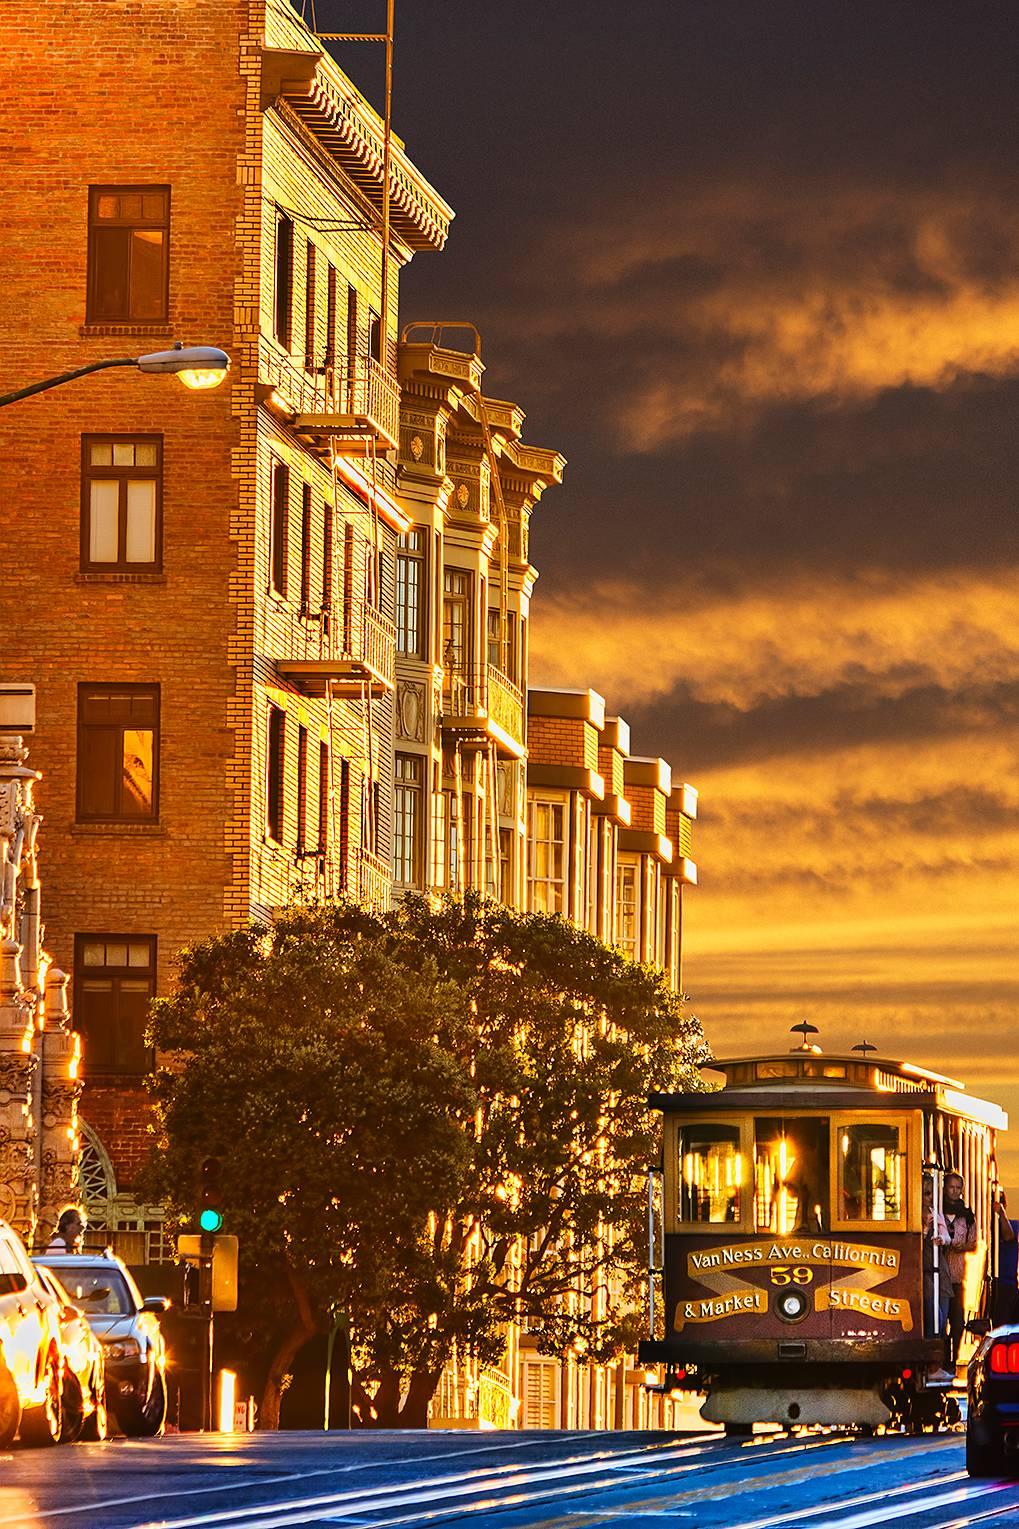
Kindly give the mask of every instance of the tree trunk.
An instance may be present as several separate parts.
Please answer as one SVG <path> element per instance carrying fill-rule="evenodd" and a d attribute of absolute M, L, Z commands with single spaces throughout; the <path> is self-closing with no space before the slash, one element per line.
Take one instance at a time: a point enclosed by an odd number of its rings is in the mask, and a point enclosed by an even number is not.
<path fill-rule="evenodd" d="M 395 1370 L 390 1369 L 383 1372 L 372 1402 L 375 1414 L 371 1420 L 372 1426 L 380 1428 L 395 1428 L 401 1426 L 399 1411 L 400 1389 L 399 1377 Z"/>
<path fill-rule="evenodd" d="M 271 1362 L 263 1391 L 258 1420 L 259 1430 L 278 1430 L 280 1425 L 281 1402 L 283 1391 L 283 1383 L 297 1354 L 314 1332 L 314 1328 L 308 1329 L 303 1320 L 299 1320 L 277 1347 Z"/>
<path fill-rule="evenodd" d="M 421 1369 L 413 1371 L 406 1397 L 398 1419 L 398 1427 L 427 1429 L 428 1413 L 428 1406 L 437 1388 L 441 1375 L 441 1370 Z"/>
<path fill-rule="evenodd" d="M 285 1270 L 297 1310 L 297 1320 L 279 1345 L 272 1359 L 263 1392 L 259 1416 L 259 1430 L 279 1430 L 284 1378 L 289 1374 L 294 1358 L 307 1341 L 318 1329 L 304 1285 L 293 1268 L 288 1263 Z"/>

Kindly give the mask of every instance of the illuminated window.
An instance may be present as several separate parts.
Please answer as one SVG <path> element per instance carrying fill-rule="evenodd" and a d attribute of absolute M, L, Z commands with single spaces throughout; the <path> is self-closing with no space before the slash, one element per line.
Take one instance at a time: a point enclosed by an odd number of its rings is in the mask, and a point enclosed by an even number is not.
<path fill-rule="evenodd" d="M 92 187 L 89 197 L 87 322 L 134 323 L 165 320 L 168 315 L 168 249 L 170 188 L 166 186 L 140 187 Z"/>
<path fill-rule="evenodd" d="M 271 704 L 268 709 L 266 800 L 266 830 L 268 837 L 278 843 L 282 843 L 284 830 L 284 776 L 285 754 L 285 711 Z"/>
<path fill-rule="evenodd" d="M 77 775 L 78 821 L 154 821 L 158 815 L 159 686 L 81 685 L 79 689 Z"/>
<path fill-rule="evenodd" d="M 616 886 L 617 906 L 617 944 L 634 960 L 639 960 L 638 897 L 638 867 L 634 862 L 621 862 L 617 866 Z"/>
<path fill-rule="evenodd" d="M 400 534 L 396 566 L 396 608 L 397 648 L 400 653 L 415 656 L 423 656 L 424 618 L 424 532 L 418 528 Z"/>
<path fill-rule="evenodd" d="M 838 1145 L 838 1211 L 840 1220 L 858 1222 L 900 1222 L 905 1216 L 906 1163 L 902 1127 L 896 1123 L 846 1122 L 840 1126 Z"/>
<path fill-rule="evenodd" d="M 564 806 L 560 803 L 531 800 L 528 806 L 529 828 L 529 890 L 531 911 L 543 913 L 562 913 L 565 906 L 564 851 Z"/>
<path fill-rule="evenodd" d="M 88 436 L 83 438 L 81 553 L 82 571 L 118 571 L 159 570 L 161 556 L 162 438 L 158 436 L 136 437 Z"/>
<path fill-rule="evenodd" d="M 677 1130 L 676 1148 L 677 1220 L 681 1223 L 738 1223 L 741 1219 L 743 1166 L 739 1126 L 719 1123 L 681 1124 Z"/>
<path fill-rule="evenodd" d="M 420 859 L 419 848 L 422 813 L 422 759 L 413 755 L 397 754 L 395 761 L 394 822 L 394 871 L 397 884 L 403 886 L 418 885 Z"/>
<path fill-rule="evenodd" d="M 756 1231 L 782 1235 L 797 1232 L 820 1232 L 828 1227 L 829 1124 L 827 1119 L 806 1117 L 775 1118 L 758 1118 L 755 1123 L 754 1192 Z"/>

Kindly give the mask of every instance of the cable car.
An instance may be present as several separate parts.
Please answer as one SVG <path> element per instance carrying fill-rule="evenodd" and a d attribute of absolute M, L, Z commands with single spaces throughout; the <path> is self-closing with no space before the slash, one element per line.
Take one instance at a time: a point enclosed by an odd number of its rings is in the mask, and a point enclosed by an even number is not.
<path fill-rule="evenodd" d="M 962 1083 L 907 1062 L 885 1059 L 867 1042 L 846 1055 L 826 1055 L 808 1038 L 817 1031 L 805 1022 L 793 1028 L 804 1038 L 792 1051 L 711 1062 L 724 1081 L 711 1091 L 653 1095 L 649 1104 L 663 1116 L 663 1160 L 649 1180 L 649 1336 L 639 1349 L 642 1363 L 665 1367 L 665 1384 L 705 1395 L 701 1416 L 738 1434 L 757 1424 L 936 1427 L 959 1418 L 936 1316 L 946 1274 L 942 1251 L 931 1243 L 924 1272 L 923 1199 L 941 1204 L 944 1173 L 959 1172 L 976 1221 L 977 1249 L 967 1256 L 964 1304 L 971 1318 L 992 1310 L 995 1263 L 996 1132 L 1007 1129 L 1007 1116 L 997 1105 L 968 1096 Z"/>

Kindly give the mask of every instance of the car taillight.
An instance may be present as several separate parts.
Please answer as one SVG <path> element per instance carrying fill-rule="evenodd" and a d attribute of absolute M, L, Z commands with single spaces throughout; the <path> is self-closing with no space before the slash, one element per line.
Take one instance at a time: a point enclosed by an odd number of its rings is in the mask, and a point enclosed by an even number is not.
<path fill-rule="evenodd" d="M 990 1368 L 993 1374 L 1019 1374 L 1019 1341 L 1009 1343 L 997 1343 L 992 1347 L 990 1357 Z"/>

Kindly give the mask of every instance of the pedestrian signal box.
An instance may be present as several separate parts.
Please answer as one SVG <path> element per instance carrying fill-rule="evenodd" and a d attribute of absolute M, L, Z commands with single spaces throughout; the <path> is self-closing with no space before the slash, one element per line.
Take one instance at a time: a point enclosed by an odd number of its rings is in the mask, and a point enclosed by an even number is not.
<path fill-rule="evenodd" d="M 177 1241 L 178 1257 L 198 1271 L 199 1303 L 207 1305 L 213 1311 L 236 1311 L 238 1283 L 238 1239 L 236 1235 L 218 1234 L 181 1234 Z"/>

